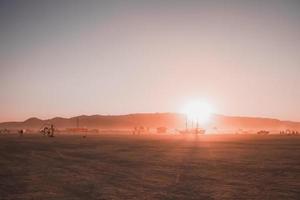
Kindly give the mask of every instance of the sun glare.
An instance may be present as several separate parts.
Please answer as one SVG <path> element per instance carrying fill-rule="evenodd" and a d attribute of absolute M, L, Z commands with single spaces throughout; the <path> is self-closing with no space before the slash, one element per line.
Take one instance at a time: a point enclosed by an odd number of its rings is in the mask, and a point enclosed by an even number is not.
<path fill-rule="evenodd" d="M 187 117 L 189 121 L 193 121 L 198 122 L 202 124 L 209 122 L 210 119 L 213 112 L 213 108 L 209 103 L 202 101 L 194 101 L 186 104 L 183 111 L 184 113 Z"/>

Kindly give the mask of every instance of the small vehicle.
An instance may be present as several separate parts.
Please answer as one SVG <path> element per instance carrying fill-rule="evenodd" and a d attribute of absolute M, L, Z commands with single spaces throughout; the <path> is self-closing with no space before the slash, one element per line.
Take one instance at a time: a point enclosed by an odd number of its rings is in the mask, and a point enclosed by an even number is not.
<path fill-rule="evenodd" d="M 268 135 L 269 133 L 269 131 L 261 130 L 262 131 L 258 131 L 257 134 L 260 135 Z"/>

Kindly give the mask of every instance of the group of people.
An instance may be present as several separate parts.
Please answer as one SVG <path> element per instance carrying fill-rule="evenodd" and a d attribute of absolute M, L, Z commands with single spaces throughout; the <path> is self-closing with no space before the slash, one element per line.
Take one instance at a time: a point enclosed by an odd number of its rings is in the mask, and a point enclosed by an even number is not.
<path fill-rule="evenodd" d="M 284 131 L 280 131 L 280 133 L 278 134 L 283 135 L 299 135 L 299 132 L 294 130 L 288 130 Z"/>
<path fill-rule="evenodd" d="M 149 133 L 149 127 L 145 128 L 147 127 L 141 126 L 135 126 L 132 132 L 133 135 L 139 135 L 143 133 Z"/>
<path fill-rule="evenodd" d="M 51 124 L 48 128 L 48 126 L 46 126 L 42 129 L 40 130 L 40 134 L 41 133 L 46 136 L 50 137 L 54 137 L 54 134 L 55 130 L 54 125 Z M 22 136 L 26 133 L 26 129 L 21 129 L 17 130 L 17 133 L 20 135 L 18 136 Z M 0 132 L 0 134 L 8 134 L 11 132 L 7 129 L 1 129 Z"/>
<path fill-rule="evenodd" d="M 44 135 L 50 137 L 54 137 L 54 131 L 55 131 L 53 123 L 52 125 L 51 123 L 50 127 L 46 126 L 42 129 L 41 130 L 40 132 Z"/>
<path fill-rule="evenodd" d="M 11 132 L 9 130 L 5 128 L 6 129 L 1 129 L 0 132 L 0 134 L 7 134 Z"/>

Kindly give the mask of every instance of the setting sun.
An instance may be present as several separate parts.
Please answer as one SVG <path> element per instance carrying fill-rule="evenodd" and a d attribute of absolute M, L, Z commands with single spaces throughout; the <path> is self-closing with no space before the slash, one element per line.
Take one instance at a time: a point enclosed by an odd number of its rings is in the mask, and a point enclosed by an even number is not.
<path fill-rule="evenodd" d="M 0 200 L 57 199 L 63 200 L 132 199 L 162 200 L 167 199 L 199 200 L 212 199 L 279 199 L 300 200 L 300 0 L 160 0 L 22 0 L 0 0 L 0 101 Z"/>
<path fill-rule="evenodd" d="M 183 112 L 187 117 L 189 121 L 193 121 L 201 123 L 201 124 L 209 122 L 210 119 L 213 111 L 213 109 L 212 105 L 207 102 L 203 101 L 194 101 L 187 103 L 184 108 Z"/>

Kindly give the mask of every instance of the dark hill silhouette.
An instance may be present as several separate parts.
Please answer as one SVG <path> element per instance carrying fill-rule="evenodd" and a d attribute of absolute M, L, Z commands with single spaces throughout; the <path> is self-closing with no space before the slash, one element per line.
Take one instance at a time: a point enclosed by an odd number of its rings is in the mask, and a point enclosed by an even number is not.
<path fill-rule="evenodd" d="M 215 123 L 215 126 L 221 129 L 227 129 L 234 130 L 238 129 L 253 130 L 267 129 L 276 130 L 286 130 L 284 129 L 300 130 L 300 122 L 284 121 L 283 121 L 276 119 L 267 118 L 247 117 L 226 116 L 219 115 L 215 115 L 212 121 L 216 122 Z"/>
<path fill-rule="evenodd" d="M 185 124 L 185 116 L 177 113 L 142 113 L 140 114 L 118 115 L 93 115 L 89 116 L 83 115 L 70 118 L 65 118 L 57 117 L 47 120 L 43 120 L 36 118 L 30 118 L 22 122 L 6 122 L 0 123 L 0 128 L 17 129 L 25 128 L 26 129 L 39 129 L 44 123 L 53 123 L 58 129 L 73 128 L 77 126 L 77 119 L 79 119 L 79 126 L 94 129 L 131 129 L 135 126 L 140 126 L 140 125 L 152 128 L 163 126 L 170 128 L 177 129 L 184 128 Z M 211 127 L 216 127 L 220 130 L 236 130 L 240 129 L 255 130 L 265 129 L 280 130 L 289 129 L 300 130 L 300 122 L 282 121 L 277 119 L 246 117 L 235 117 L 219 115 L 214 115 L 212 119 Z"/>

